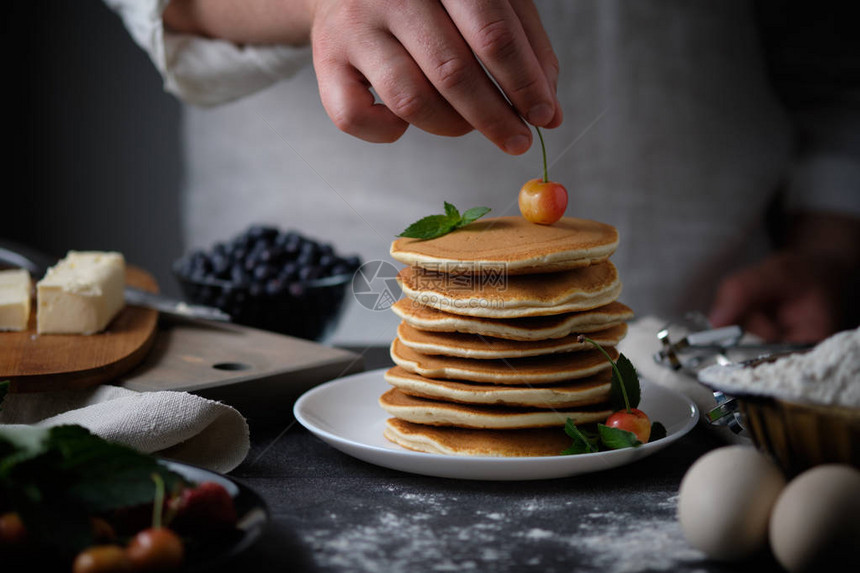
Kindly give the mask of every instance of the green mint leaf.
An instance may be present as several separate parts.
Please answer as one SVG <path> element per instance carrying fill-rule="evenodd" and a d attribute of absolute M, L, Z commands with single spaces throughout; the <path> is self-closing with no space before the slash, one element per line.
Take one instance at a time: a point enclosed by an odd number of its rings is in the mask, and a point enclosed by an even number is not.
<path fill-rule="evenodd" d="M 444 201 L 445 215 L 460 222 L 461 218 L 459 211 L 455 206 L 450 203 Z"/>
<path fill-rule="evenodd" d="M 448 202 L 444 202 L 445 214 L 427 216 L 411 224 L 398 237 L 421 239 L 425 240 L 439 237 L 473 222 L 490 211 L 488 207 L 477 207 L 469 209 L 461 216 L 458 209 Z"/>
<path fill-rule="evenodd" d="M 607 426 L 603 424 L 598 424 L 598 430 L 600 437 L 601 443 L 609 449 L 619 449 L 638 446 L 642 443 L 637 439 L 635 434 L 631 432 L 617 428 Z"/>
<path fill-rule="evenodd" d="M 651 430 L 649 439 L 649 443 L 653 442 L 666 437 L 667 435 L 667 431 L 665 427 L 662 423 L 658 422 L 653 422 L 651 426 Z"/>
<path fill-rule="evenodd" d="M 641 389 L 637 372 L 631 361 L 622 353 L 616 361 L 617 366 L 622 375 L 627 393 L 629 402 L 631 408 L 637 408 L 641 399 Z"/>
<path fill-rule="evenodd" d="M 587 435 L 576 426 L 569 417 L 565 423 L 564 430 L 567 435 L 572 438 L 573 442 L 569 447 L 561 452 L 561 455 L 574 455 L 586 453 L 594 453 L 598 451 L 598 447 L 596 438 L 592 438 Z"/>
<path fill-rule="evenodd" d="M 454 229 L 459 221 L 453 220 L 446 215 L 432 215 L 423 218 L 407 227 L 399 236 L 408 238 L 425 239 L 434 238 L 446 234 Z"/>
<path fill-rule="evenodd" d="M 617 370 L 613 368 L 612 372 L 610 392 L 610 403 L 614 410 L 619 410 L 626 409 L 624 398 L 621 386 L 623 382 L 630 408 L 637 408 L 641 398 L 641 388 L 636 370 L 632 363 L 624 354 L 620 354 L 615 363 Z M 623 381 L 617 377 L 619 372 L 621 373 Z"/>
<path fill-rule="evenodd" d="M 469 209 L 463 213 L 461 222 L 459 226 L 461 227 L 469 224 L 473 222 L 482 217 L 491 211 L 491 209 L 487 207 L 474 207 Z"/>

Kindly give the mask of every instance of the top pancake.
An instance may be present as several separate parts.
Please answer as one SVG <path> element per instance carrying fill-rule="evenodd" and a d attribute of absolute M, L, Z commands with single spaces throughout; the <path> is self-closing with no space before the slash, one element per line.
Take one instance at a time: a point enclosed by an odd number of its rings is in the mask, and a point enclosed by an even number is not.
<path fill-rule="evenodd" d="M 584 219 L 563 218 L 552 225 L 540 225 L 529 222 L 520 215 L 480 220 L 443 236 L 428 240 L 397 238 L 390 247 L 390 254 L 396 260 L 406 264 L 440 272 L 453 273 L 495 271 L 502 267 L 507 274 L 524 274 L 552 272 L 587 266 L 608 259 L 618 246 L 618 232 L 612 225 Z"/>

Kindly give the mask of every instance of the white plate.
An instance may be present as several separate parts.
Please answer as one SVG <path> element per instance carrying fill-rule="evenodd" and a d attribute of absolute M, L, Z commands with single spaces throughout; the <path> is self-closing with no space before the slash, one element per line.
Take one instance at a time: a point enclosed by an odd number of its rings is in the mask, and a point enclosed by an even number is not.
<path fill-rule="evenodd" d="M 597 453 L 565 456 L 529 457 L 451 456 L 410 451 L 388 441 L 383 435 L 386 420 L 389 416 L 378 404 L 378 398 L 391 387 L 383 378 L 385 368 L 344 377 L 321 385 L 303 394 L 295 403 L 294 415 L 301 424 L 321 439 L 342 452 L 369 463 L 401 471 L 437 477 L 483 480 L 525 480 L 559 478 L 608 469 L 627 464 L 654 453 L 681 437 L 694 427 L 698 419 L 698 409 L 692 401 L 679 393 L 641 379 L 642 398 L 639 406 L 652 420 L 661 422 L 668 432 L 665 438 L 638 447 Z"/>

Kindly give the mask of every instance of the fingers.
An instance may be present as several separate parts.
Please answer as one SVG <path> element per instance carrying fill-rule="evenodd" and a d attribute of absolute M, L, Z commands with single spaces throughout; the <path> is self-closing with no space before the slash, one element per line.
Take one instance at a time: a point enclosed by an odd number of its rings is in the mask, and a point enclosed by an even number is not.
<path fill-rule="evenodd" d="M 559 106 L 555 96 L 555 83 L 557 79 L 557 61 L 533 3 L 529 0 L 515 0 L 514 5 L 509 2 L 478 0 L 442 0 L 445 9 L 468 45 L 510 101 L 517 113 L 534 125 L 548 127 L 554 122 L 560 120 Z M 538 57 L 538 53 L 544 58 L 544 62 Z"/>
<path fill-rule="evenodd" d="M 523 153 L 529 148 L 532 138 L 530 130 L 484 71 L 474 55 L 461 24 L 456 21 L 456 16 L 445 11 L 440 4 L 433 2 L 422 2 L 415 6 L 414 12 L 405 18 L 395 18 L 390 21 L 391 31 L 401 43 L 434 88 L 467 122 L 506 152 L 513 154 Z M 521 27 L 517 24 L 520 44 L 528 44 Z M 498 27 L 508 29 L 509 21 L 500 21 Z M 457 2 L 458 11 L 471 2 Z M 515 19 L 515 15 L 509 7 L 509 19 Z"/>
<path fill-rule="evenodd" d="M 322 104 L 333 123 L 343 132 L 374 143 L 390 143 L 399 139 L 408 127 L 408 123 L 393 113 L 384 105 L 376 103 L 367 83 L 361 75 L 352 67 L 340 64 L 334 64 L 322 66 L 317 64 L 315 55 L 315 67 L 321 71 L 317 76 Z"/>
<path fill-rule="evenodd" d="M 373 38 L 371 46 L 353 55 L 351 62 L 369 81 L 382 101 L 393 114 L 406 122 L 431 133 L 447 136 L 459 136 L 471 131 L 472 127 L 439 93 L 429 81 L 412 57 L 396 39 L 389 35 L 383 34 Z"/>
<path fill-rule="evenodd" d="M 322 3 L 326 8 L 317 12 L 312 33 L 314 60 L 322 101 L 327 113 L 341 130 L 369 141 L 386 142 L 397 140 L 409 124 L 434 134 L 456 136 L 477 129 L 500 148 L 511 154 L 524 153 L 532 144 L 532 133 L 520 115 L 537 125 L 555 128 L 563 119 L 555 94 L 558 64 L 531 0 L 517 0 L 515 7 L 506 1 L 485 0 L 373 2 L 342 0 Z"/>
<path fill-rule="evenodd" d="M 562 109 L 556 95 L 560 65 L 547 33 L 542 24 L 536 7 L 531 0 L 514 0 L 511 5 L 519 18 L 536 58 L 544 73 L 549 84 L 554 103 L 555 113 L 551 121 L 541 127 L 554 128 L 561 124 L 563 118 Z"/>

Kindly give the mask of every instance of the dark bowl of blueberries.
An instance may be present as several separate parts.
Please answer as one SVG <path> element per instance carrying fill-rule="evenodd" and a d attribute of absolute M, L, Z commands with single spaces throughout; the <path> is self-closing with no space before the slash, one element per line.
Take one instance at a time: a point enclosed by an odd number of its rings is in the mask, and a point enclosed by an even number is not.
<path fill-rule="evenodd" d="M 295 231 L 281 231 L 273 226 L 253 225 L 230 240 L 217 243 L 208 250 L 197 250 L 190 252 L 175 262 L 173 270 L 187 299 L 193 303 L 217 307 L 230 315 L 233 322 L 253 327 L 317 341 L 325 339 L 338 323 L 344 307 L 344 300 L 354 274 L 362 263 L 357 256 L 340 256 L 331 245 L 307 237 Z"/>

